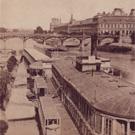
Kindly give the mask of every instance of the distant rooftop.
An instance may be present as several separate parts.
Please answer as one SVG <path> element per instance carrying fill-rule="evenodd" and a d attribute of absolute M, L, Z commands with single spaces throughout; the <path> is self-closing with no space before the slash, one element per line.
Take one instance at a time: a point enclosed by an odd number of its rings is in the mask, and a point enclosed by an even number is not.
<path fill-rule="evenodd" d="M 134 16 L 135 18 L 135 9 L 131 9 L 130 13 L 125 13 L 123 9 L 121 8 L 113 8 L 115 9 L 111 12 L 107 12 L 103 11 L 102 13 L 98 13 L 93 17 L 82 20 L 77 20 L 73 19 L 73 15 L 72 18 L 73 21 L 70 20 L 68 23 L 58 23 L 60 24 L 55 26 L 58 27 L 59 27 L 71 25 L 71 26 L 83 24 L 90 24 L 95 23 L 93 20 L 93 18 L 101 17 L 105 16 L 109 16 L 107 17 L 112 16 L 132 16 L 130 17 Z"/>

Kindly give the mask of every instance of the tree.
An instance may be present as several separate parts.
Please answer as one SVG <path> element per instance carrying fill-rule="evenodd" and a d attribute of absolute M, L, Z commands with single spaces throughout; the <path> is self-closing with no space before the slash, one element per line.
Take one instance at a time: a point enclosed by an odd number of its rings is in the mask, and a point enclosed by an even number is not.
<path fill-rule="evenodd" d="M 44 32 L 44 31 L 41 26 L 39 26 L 35 29 L 37 30 L 34 30 L 34 33 L 37 34 L 43 34 Z"/>
<path fill-rule="evenodd" d="M 7 101 L 10 100 L 6 97 L 9 97 L 9 91 L 7 86 L 10 82 L 12 78 L 11 74 L 7 71 L 5 70 L 1 70 L 0 73 L 0 109 L 4 110 L 5 109 L 4 106 L 4 101 L 7 100 Z"/>
<path fill-rule="evenodd" d="M 3 27 L 0 27 L 0 32 L 5 33 L 3 32 L 7 32 L 7 29 Z"/>
<path fill-rule="evenodd" d="M 19 29 L 14 29 L 11 31 L 15 32 L 19 32 Z"/>
<path fill-rule="evenodd" d="M 8 60 L 7 63 L 7 68 L 9 72 L 12 72 L 17 63 L 17 60 L 13 54 Z"/>

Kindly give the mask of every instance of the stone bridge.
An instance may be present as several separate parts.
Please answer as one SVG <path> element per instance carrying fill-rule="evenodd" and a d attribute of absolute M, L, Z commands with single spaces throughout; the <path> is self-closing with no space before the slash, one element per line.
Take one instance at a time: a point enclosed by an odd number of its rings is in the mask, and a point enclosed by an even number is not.
<path fill-rule="evenodd" d="M 11 38 L 19 38 L 23 40 L 23 42 L 27 41 L 29 39 L 38 39 L 42 40 L 42 43 L 46 42 L 48 39 L 52 39 L 55 38 L 60 40 L 61 41 L 61 45 L 63 45 L 64 41 L 68 40 L 66 39 L 74 38 L 79 40 L 80 42 L 80 44 L 85 40 L 89 38 L 91 38 L 92 41 L 90 42 L 94 43 L 97 42 L 95 43 L 100 44 L 101 41 L 106 38 L 111 38 L 115 41 L 113 42 L 118 42 L 119 40 L 119 36 L 113 35 L 99 35 L 95 34 L 91 35 L 87 35 L 85 34 L 81 35 L 73 34 L 75 35 L 71 34 L 63 34 L 65 35 L 59 34 L 29 34 L 13 33 L 0 33 L 0 39 L 4 41 L 5 41 Z"/>

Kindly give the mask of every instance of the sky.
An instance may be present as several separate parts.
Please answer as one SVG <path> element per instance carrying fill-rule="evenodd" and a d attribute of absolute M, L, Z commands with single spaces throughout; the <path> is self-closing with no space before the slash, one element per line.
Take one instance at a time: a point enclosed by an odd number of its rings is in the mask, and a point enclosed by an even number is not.
<path fill-rule="evenodd" d="M 93 17 L 95 15 L 99 12 L 104 12 L 102 11 L 111 12 L 115 8 L 122 8 L 125 12 L 129 13 L 132 8 L 135 8 L 135 0 L 0 0 L 0 26 L 3 26 L 9 28 L 21 28 L 32 29 L 38 27 L 36 26 L 40 26 L 45 29 L 49 29 L 49 25 L 51 21 L 51 18 L 54 17 L 61 18 L 62 22 L 68 22 L 70 19 L 71 14 L 73 14 L 75 20 L 80 20 Z"/>

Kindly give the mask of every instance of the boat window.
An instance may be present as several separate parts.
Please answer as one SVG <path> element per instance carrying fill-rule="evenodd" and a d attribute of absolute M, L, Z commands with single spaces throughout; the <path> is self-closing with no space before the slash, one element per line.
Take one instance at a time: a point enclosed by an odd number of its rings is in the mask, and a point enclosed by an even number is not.
<path fill-rule="evenodd" d="M 102 116 L 100 114 L 96 114 L 95 117 L 95 123 L 96 127 L 95 125 L 95 131 L 100 134 L 101 133 L 102 125 Z"/>
<path fill-rule="evenodd" d="M 41 70 L 39 70 L 38 73 L 39 76 L 42 76 L 43 75 L 43 71 Z"/>
<path fill-rule="evenodd" d="M 108 118 L 106 118 L 105 121 L 105 135 L 112 135 L 112 120 Z"/>
<path fill-rule="evenodd" d="M 48 121 L 48 125 L 55 124 L 57 124 L 57 119 L 49 119 Z"/>
<path fill-rule="evenodd" d="M 131 122 L 130 125 L 131 130 L 134 131 L 135 131 L 135 122 Z"/>
<path fill-rule="evenodd" d="M 44 96 L 45 92 L 44 88 L 40 88 L 40 96 Z"/>
<path fill-rule="evenodd" d="M 37 75 L 36 71 L 33 70 L 31 74 L 32 76 L 36 76 Z"/>
<path fill-rule="evenodd" d="M 47 119 L 46 121 L 46 126 L 47 124 Z"/>

